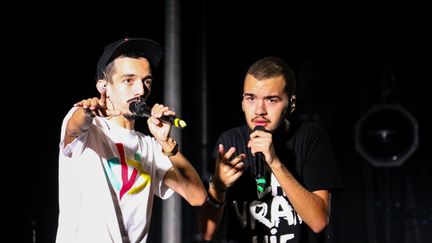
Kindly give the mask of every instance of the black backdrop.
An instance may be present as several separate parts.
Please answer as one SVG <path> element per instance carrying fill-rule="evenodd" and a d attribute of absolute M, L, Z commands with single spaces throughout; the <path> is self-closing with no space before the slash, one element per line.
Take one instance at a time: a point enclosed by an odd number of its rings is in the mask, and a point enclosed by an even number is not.
<path fill-rule="evenodd" d="M 189 125 L 183 134 L 184 151 L 201 171 L 206 163 L 199 160 L 200 138 L 200 86 L 203 61 L 207 69 L 209 150 L 222 131 L 243 122 L 240 103 L 243 77 L 248 66 L 261 56 L 274 55 L 284 58 L 296 70 L 298 77 L 299 116 L 322 124 L 330 133 L 345 183 L 345 190 L 334 196 L 332 226 L 334 233 L 334 242 L 375 242 L 429 242 L 432 238 L 432 199 L 427 186 L 431 184 L 431 155 L 427 152 L 431 145 L 430 113 L 432 88 L 429 72 L 432 52 L 429 35 L 430 21 L 424 7 L 415 2 L 397 5 L 393 3 L 369 3 L 362 1 L 346 3 L 322 3 L 315 1 L 295 2 L 291 1 L 258 3 L 225 1 L 182 1 L 181 8 L 182 85 L 183 109 L 180 113 Z M 8 124 L 25 133 L 11 137 L 8 143 L 19 151 L 28 151 L 26 158 L 14 152 L 17 163 L 12 164 L 14 170 L 20 171 L 10 207 L 19 206 L 19 214 L 13 213 L 10 225 L 20 234 L 13 234 L 24 242 L 32 242 L 32 231 L 36 236 L 36 242 L 53 242 L 58 211 L 57 192 L 57 161 L 59 133 L 62 118 L 73 103 L 84 98 L 97 95 L 94 80 L 95 64 L 104 44 L 125 36 L 149 37 L 164 44 L 164 1 L 149 1 L 144 3 L 122 3 L 114 7 L 101 5 L 97 11 L 90 11 L 88 5 L 68 4 L 60 6 L 27 5 L 23 8 L 11 8 L 14 18 L 3 21 L 6 44 L 3 49 L 12 55 L 5 57 L 9 77 L 3 81 L 16 98 L 7 100 L 11 116 Z M 419 147 L 402 166 L 388 169 L 374 168 L 355 151 L 355 124 L 369 108 L 384 102 L 399 103 L 415 117 L 419 125 Z M 193 210 L 185 205 L 183 222 L 186 222 L 184 242 L 192 241 L 196 229 Z M 163 86 L 163 68 L 155 72 L 156 79 L 150 101 L 161 101 Z M 160 215 L 154 214 L 156 225 Z M 160 229 L 155 226 L 154 232 L 160 233 Z M 207 59 L 202 57 L 205 50 Z"/>

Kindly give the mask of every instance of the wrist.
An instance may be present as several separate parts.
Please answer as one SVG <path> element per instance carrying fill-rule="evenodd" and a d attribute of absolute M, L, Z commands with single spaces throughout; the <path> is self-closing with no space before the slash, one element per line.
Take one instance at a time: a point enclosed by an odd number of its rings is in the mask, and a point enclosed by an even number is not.
<path fill-rule="evenodd" d="M 284 167 L 283 163 L 278 159 L 274 159 L 272 163 L 270 164 L 269 165 L 270 170 L 273 171 L 279 171 L 283 169 Z"/>
<path fill-rule="evenodd" d="M 217 209 L 218 209 L 224 206 L 225 202 L 225 200 L 221 201 L 219 201 L 213 198 L 214 197 L 210 194 L 208 194 L 208 196 L 206 200 L 206 204 L 207 203 L 211 206 Z"/>
<path fill-rule="evenodd" d="M 173 138 L 168 138 L 166 142 L 162 143 L 161 144 L 162 148 L 162 152 L 165 156 L 169 157 L 174 156 L 178 153 L 178 145 L 175 140 L 171 139 Z"/>
<path fill-rule="evenodd" d="M 88 118 L 94 118 L 95 116 L 95 115 L 92 111 L 88 109 L 82 108 L 83 112 L 87 119 Z"/>
<path fill-rule="evenodd" d="M 216 191 L 221 192 L 226 192 L 228 189 L 228 187 L 224 187 L 219 184 L 221 184 L 219 180 L 215 180 L 214 176 L 213 178 L 212 176 L 209 181 L 209 187 L 214 188 Z"/>

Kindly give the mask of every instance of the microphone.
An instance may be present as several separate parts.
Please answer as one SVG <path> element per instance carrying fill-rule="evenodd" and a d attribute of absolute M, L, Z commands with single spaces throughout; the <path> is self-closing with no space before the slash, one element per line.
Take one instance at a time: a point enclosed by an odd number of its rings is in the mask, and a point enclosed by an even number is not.
<path fill-rule="evenodd" d="M 151 117 L 151 108 L 143 101 L 132 101 L 129 105 L 129 110 L 135 115 L 139 117 Z M 162 115 L 159 119 L 164 122 L 172 125 L 179 128 L 183 128 L 186 126 L 186 122 L 182 120 L 174 115 Z"/>
<path fill-rule="evenodd" d="M 258 193 L 262 193 L 266 190 L 267 186 L 267 182 L 265 172 L 265 167 L 266 160 L 265 162 L 265 157 L 262 152 L 257 152 L 253 155 L 255 155 L 255 165 L 256 169 L 255 174 L 255 178 L 256 180 Z M 258 130 L 263 131 L 266 129 L 262 126 L 255 126 L 254 131 Z"/>

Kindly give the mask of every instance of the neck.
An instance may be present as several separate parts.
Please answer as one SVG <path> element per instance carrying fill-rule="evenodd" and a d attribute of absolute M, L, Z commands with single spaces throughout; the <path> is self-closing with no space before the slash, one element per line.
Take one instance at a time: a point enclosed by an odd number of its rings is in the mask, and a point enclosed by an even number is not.
<path fill-rule="evenodd" d="M 118 116 L 107 118 L 111 121 L 115 123 L 121 127 L 126 128 L 124 129 L 134 130 L 134 128 L 135 120 L 129 120 L 127 119 L 122 115 Z"/>

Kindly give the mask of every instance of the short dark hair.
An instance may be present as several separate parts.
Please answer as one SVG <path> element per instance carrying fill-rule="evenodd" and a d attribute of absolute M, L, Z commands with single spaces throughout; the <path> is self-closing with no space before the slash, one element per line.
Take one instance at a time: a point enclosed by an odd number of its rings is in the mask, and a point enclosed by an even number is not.
<path fill-rule="evenodd" d="M 106 66 L 104 71 L 103 69 L 102 76 L 98 78 L 103 79 L 110 81 L 112 76 L 114 73 L 114 60 L 110 61 Z M 126 52 L 116 57 L 117 58 L 121 57 L 136 58 L 136 59 L 141 58 L 141 57 L 146 58 L 146 56 L 144 52 L 140 51 L 128 51 L 130 52 Z"/>
<path fill-rule="evenodd" d="M 282 59 L 277 57 L 270 56 L 266 57 L 260 59 L 251 65 L 247 72 L 247 73 L 259 80 L 266 79 L 278 76 L 283 76 L 285 83 L 285 92 L 289 95 L 294 95 L 296 87 L 296 79 L 295 74 L 291 67 Z"/>

